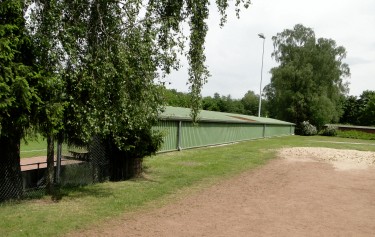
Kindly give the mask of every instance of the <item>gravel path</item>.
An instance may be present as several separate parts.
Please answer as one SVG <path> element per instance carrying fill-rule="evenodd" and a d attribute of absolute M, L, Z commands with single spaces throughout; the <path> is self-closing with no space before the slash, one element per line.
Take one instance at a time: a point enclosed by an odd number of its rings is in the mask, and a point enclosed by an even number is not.
<path fill-rule="evenodd" d="M 320 148 L 293 148 L 280 150 L 278 159 L 273 160 L 263 167 L 245 173 L 193 194 L 183 199 L 151 211 L 130 216 L 126 215 L 119 219 L 82 231 L 71 234 L 71 236 L 207 236 L 359 236 L 375 236 L 375 171 L 374 166 L 375 152 L 368 152 L 348 151 Z"/>

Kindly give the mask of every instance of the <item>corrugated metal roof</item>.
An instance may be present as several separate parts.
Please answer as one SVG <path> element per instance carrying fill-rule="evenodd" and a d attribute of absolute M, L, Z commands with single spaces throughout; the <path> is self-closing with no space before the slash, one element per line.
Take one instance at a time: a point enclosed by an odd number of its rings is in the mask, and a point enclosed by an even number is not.
<path fill-rule="evenodd" d="M 239 123 L 253 123 L 270 124 L 291 125 L 295 124 L 283 121 L 270 118 L 259 117 L 239 114 L 227 113 L 212 111 L 201 110 L 199 116 L 199 121 L 204 122 L 216 122 Z M 174 120 L 191 121 L 190 113 L 190 109 L 186 108 L 166 106 L 164 111 L 159 117 L 166 120 Z"/>

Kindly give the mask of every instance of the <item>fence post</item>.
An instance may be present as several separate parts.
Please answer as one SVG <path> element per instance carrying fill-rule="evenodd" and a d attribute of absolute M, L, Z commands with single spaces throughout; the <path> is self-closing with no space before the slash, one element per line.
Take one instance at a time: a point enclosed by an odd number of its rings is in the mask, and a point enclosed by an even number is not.
<path fill-rule="evenodd" d="M 62 144 L 59 142 L 58 141 L 57 148 L 57 166 L 56 179 L 56 183 L 59 184 L 60 182 L 61 165 L 62 148 Z"/>
<path fill-rule="evenodd" d="M 263 138 L 265 138 L 266 134 L 266 124 L 263 124 Z"/>
<path fill-rule="evenodd" d="M 181 144 L 182 128 L 182 121 L 179 121 L 178 126 L 178 133 L 177 131 L 178 135 L 178 139 L 177 143 L 178 141 L 177 147 L 178 151 L 181 151 L 182 149 Z"/>

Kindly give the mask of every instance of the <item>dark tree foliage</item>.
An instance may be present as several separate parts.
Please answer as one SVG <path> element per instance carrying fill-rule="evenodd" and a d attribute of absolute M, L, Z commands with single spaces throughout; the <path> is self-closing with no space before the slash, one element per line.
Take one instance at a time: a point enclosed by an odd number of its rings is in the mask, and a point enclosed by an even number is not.
<path fill-rule="evenodd" d="M 349 96 L 345 98 L 344 105 L 344 113 L 340 119 L 340 123 L 345 124 L 357 125 L 364 126 L 375 126 L 375 91 L 366 90 L 365 92 L 364 90 L 358 99 L 356 96 Z"/>
<path fill-rule="evenodd" d="M 247 114 L 251 115 L 245 108 L 247 100 L 245 97 L 241 99 L 234 99 L 230 96 L 232 95 L 224 96 L 220 96 L 220 94 L 219 93 L 215 93 L 213 97 L 209 96 L 208 97 L 204 97 L 202 101 L 203 105 L 203 109 L 211 111 L 215 111 L 233 113 L 243 114 Z"/>
<path fill-rule="evenodd" d="M 186 108 L 190 108 L 190 97 L 188 93 L 178 92 L 178 91 L 174 89 L 168 90 L 167 88 L 164 92 L 164 96 L 165 104 L 168 106 L 181 107 Z"/>
<path fill-rule="evenodd" d="M 272 76 L 271 82 L 266 88 L 266 95 L 269 101 L 270 112 L 274 113 L 276 118 L 296 123 L 297 127 L 302 121 L 309 121 L 320 129 L 324 124 L 337 122 L 342 113 L 342 104 L 344 96 L 348 90 L 347 85 L 344 79 L 350 75 L 348 64 L 342 63 L 346 56 L 346 52 L 345 48 L 341 46 L 337 46 L 334 40 L 322 38 L 317 39 L 313 30 L 302 25 L 297 25 L 292 29 L 287 29 L 273 37 L 274 51 L 272 55 L 279 64 L 279 66 L 271 69 Z"/>
<path fill-rule="evenodd" d="M 0 2 L 0 154 L 1 158 L 0 173 L 0 201 L 9 198 L 19 198 L 22 194 L 22 182 L 20 166 L 20 141 L 26 134 L 27 130 L 35 121 L 34 113 L 41 102 L 38 92 L 39 83 L 33 70 L 33 59 L 31 43 L 25 27 L 25 21 L 23 17 L 23 12 L 26 8 L 22 0 L 4 0 Z"/>
<path fill-rule="evenodd" d="M 47 82 L 39 92 L 41 100 L 45 102 L 39 105 L 37 113 L 38 121 L 34 128 L 47 139 L 47 170 L 45 178 L 46 182 L 46 190 L 47 194 L 53 194 L 54 189 L 54 146 L 57 136 L 60 143 L 62 140 L 61 134 L 64 126 L 63 121 L 64 109 L 67 104 L 63 102 L 64 86 L 64 82 L 59 72 L 61 72 L 63 54 L 60 42 L 57 36 L 61 28 L 59 20 L 61 6 L 58 1 L 34 0 L 34 3 L 31 14 L 31 20 L 28 25 L 35 53 L 35 62 L 34 64 L 37 68 L 40 75 L 39 81 L 43 80 Z"/>
<path fill-rule="evenodd" d="M 220 99 L 221 99 L 219 94 L 215 92 L 214 97 L 208 96 L 203 98 L 202 103 L 202 107 L 204 110 L 213 111 L 220 111 L 219 103 Z"/>
<path fill-rule="evenodd" d="M 367 126 L 375 126 L 375 91 L 366 90 L 361 94 L 359 99 L 358 101 L 360 109 L 359 114 L 359 121 L 360 125 Z"/>
<path fill-rule="evenodd" d="M 258 114 L 259 102 L 259 95 L 257 95 L 252 91 L 248 91 L 241 100 L 242 103 L 244 107 L 245 113 L 245 114 L 252 115 L 256 116 Z M 262 103 L 262 114 L 266 114 L 265 111 L 265 105 L 266 104 Z M 263 100 L 261 101 L 263 102 Z"/>
<path fill-rule="evenodd" d="M 342 115 L 340 119 L 340 123 L 343 124 L 347 124 L 358 125 L 360 124 L 359 120 L 360 110 L 361 107 L 359 102 L 356 96 L 349 96 L 344 99 L 343 109 L 344 113 Z"/>
<path fill-rule="evenodd" d="M 243 105 L 240 100 L 232 99 L 233 98 L 229 95 L 227 96 L 221 96 L 220 100 L 218 100 L 218 106 L 221 112 L 237 113 L 242 114 L 244 113 L 244 109 Z"/>
<path fill-rule="evenodd" d="M 207 96 L 202 98 L 202 107 L 204 110 L 213 111 L 233 113 L 252 115 L 256 116 L 258 112 L 259 96 L 252 91 L 248 91 L 243 98 L 239 99 L 233 99 L 231 95 L 225 96 L 221 96 L 219 93 L 215 93 L 213 97 L 211 96 Z M 165 104 L 169 106 L 182 107 L 189 108 L 190 103 L 189 102 L 190 97 L 188 93 L 179 92 L 174 89 L 169 90 L 165 90 L 164 94 Z M 262 114 L 268 115 L 267 104 L 267 100 L 262 100 L 263 105 L 262 110 Z"/>

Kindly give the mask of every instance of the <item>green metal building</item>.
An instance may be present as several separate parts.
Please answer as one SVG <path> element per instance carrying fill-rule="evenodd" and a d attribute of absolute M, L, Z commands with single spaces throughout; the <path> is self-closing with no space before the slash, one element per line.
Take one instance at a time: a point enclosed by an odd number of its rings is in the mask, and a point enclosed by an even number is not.
<path fill-rule="evenodd" d="M 153 128 L 164 132 L 164 142 L 160 152 L 172 151 L 177 150 L 222 144 L 261 138 L 290 135 L 294 134 L 295 124 L 274 119 L 237 114 L 201 110 L 198 124 L 193 125 L 190 115 L 190 109 L 186 108 L 172 107 L 166 107 L 165 111 L 160 115 L 159 124 Z"/>

